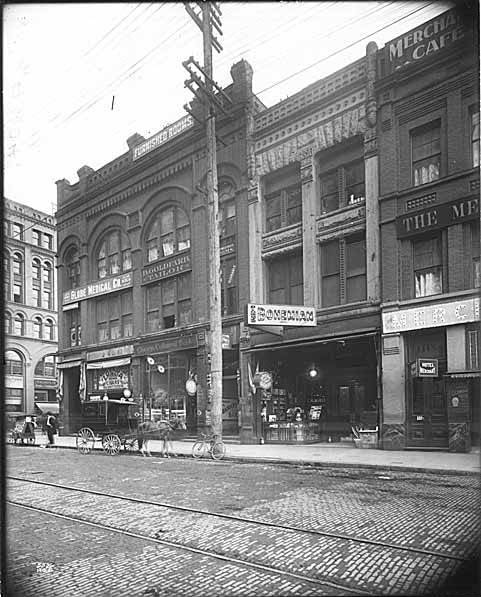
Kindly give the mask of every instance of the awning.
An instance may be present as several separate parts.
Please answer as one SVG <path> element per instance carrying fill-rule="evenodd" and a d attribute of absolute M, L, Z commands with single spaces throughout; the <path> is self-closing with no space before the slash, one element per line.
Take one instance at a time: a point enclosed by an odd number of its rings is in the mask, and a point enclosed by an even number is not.
<path fill-rule="evenodd" d="M 55 414 L 59 414 L 59 406 L 58 402 L 35 402 L 35 404 L 41 411 L 44 415 L 46 412 L 50 412 L 55 415 Z"/>
<path fill-rule="evenodd" d="M 471 372 L 460 372 L 446 373 L 445 375 L 450 377 L 453 378 L 457 378 L 461 379 L 466 378 L 477 378 L 481 377 L 481 372 L 477 371 L 473 371 Z"/>
<path fill-rule="evenodd" d="M 87 369 L 101 369 L 112 368 L 129 365 L 131 362 L 131 357 L 126 357 L 124 358 L 116 359 L 98 362 L 92 363 L 87 363 Z"/>
<path fill-rule="evenodd" d="M 57 368 L 60 369 L 64 369 L 76 367 L 80 366 L 82 364 L 82 360 L 72 360 L 74 361 L 69 361 L 58 363 L 57 364 Z"/>
<path fill-rule="evenodd" d="M 245 353 L 265 351 L 268 350 L 283 350 L 291 348 L 308 347 L 321 345 L 339 341 L 352 340 L 376 336 L 380 334 L 380 330 L 372 331 L 361 332 L 356 334 L 327 336 L 322 338 L 306 338 L 289 340 L 284 342 L 280 342 L 276 341 L 272 343 L 259 345 L 245 349 L 240 349 Z"/>

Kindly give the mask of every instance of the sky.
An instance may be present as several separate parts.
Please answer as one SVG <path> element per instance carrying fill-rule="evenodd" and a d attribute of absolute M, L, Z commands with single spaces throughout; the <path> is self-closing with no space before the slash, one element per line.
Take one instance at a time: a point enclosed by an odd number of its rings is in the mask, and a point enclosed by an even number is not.
<path fill-rule="evenodd" d="M 193 98 L 183 82 L 189 77 L 181 63 L 192 56 L 202 65 L 202 35 L 180 2 L 137 3 L 6 4 L 3 12 L 4 197 L 52 214 L 56 211 L 56 180 L 67 178 L 72 184 L 78 181 L 77 170 L 84 165 L 97 169 L 127 151 L 126 139 L 136 132 L 147 138 L 186 114 L 182 107 Z M 263 103 L 269 107 L 325 76 L 364 56 L 367 43 L 374 40 L 380 49 L 390 40 L 450 8 L 453 3 L 441 1 L 404 1 L 356 2 L 326 0 L 321 2 L 220 2 L 223 37 L 218 36 L 224 50 L 213 55 L 214 80 L 223 88 L 231 83 L 230 67 L 243 58 L 253 66 L 253 89 Z"/>

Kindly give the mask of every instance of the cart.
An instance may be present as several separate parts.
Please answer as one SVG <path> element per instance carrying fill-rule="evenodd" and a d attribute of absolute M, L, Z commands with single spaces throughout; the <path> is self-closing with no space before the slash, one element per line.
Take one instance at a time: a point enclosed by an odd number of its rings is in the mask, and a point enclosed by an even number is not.
<path fill-rule="evenodd" d="M 135 452 L 139 450 L 137 435 L 137 427 L 140 415 L 138 402 L 121 399 L 104 399 L 100 401 L 87 401 L 81 404 L 81 414 L 79 428 L 76 434 L 76 447 L 80 454 L 88 454 L 93 450 L 96 442 L 100 441 L 104 452 L 112 456 L 119 454 L 122 449 L 128 452 Z"/>
<path fill-rule="evenodd" d="M 31 445 L 35 444 L 35 425 L 34 421 L 35 415 L 22 412 L 16 412 L 14 413 L 7 413 L 8 421 L 7 426 L 8 432 L 7 439 L 9 443 L 17 444 L 17 442 L 22 444 L 26 443 Z"/>

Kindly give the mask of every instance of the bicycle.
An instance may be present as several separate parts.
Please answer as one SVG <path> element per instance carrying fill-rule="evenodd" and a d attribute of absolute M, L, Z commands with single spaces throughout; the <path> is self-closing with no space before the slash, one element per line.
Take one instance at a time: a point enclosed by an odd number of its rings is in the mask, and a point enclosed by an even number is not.
<path fill-rule="evenodd" d="M 204 456 L 206 452 L 210 453 L 212 459 L 217 460 L 221 460 L 224 456 L 226 452 L 226 447 L 218 435 L 208 435 L 201 433 L 201 438 L 195 442 L 192 448 L 192 454 L 193 458 L 198 459 Z"/>

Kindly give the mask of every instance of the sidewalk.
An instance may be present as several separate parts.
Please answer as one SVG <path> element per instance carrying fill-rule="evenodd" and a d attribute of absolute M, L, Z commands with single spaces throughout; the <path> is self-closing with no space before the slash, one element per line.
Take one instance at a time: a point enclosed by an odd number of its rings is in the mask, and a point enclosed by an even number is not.
<path fill-rule="evenodd" d="M 242 445 L 234 440 L 226 442 L 226 455 L 224 460 L 233 460 L 247 462 L 264 462 L 268 463 L 324 465 L 354 467 L 373 467 L 377 468 L 416 471 L 437 471 L 463 473 L 480 473 L 480 453 L 478 448 L 467 454 L 442 452 L 443 451 L 391 451 L 376 449 L 361 449 L 341 444 L 278 445 L 269 444 L 259 445 Z M 180 456 L 190 457 L 194 440 L 173 441 L 174 452 Z M 76 449 L 76 436 L 56 436 L 55 443 L 57 448 Z M 149 445 L 152 455 L 159 455 L 161 451 L 161 441 L 151 440 Z M 46 437 L 41 433 L 36 433 L 36 446 L 46 445 Z M 101 441 L 95 441 L 94 450 L 102 450 Z"/>

